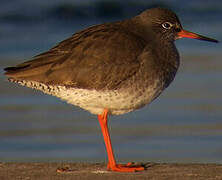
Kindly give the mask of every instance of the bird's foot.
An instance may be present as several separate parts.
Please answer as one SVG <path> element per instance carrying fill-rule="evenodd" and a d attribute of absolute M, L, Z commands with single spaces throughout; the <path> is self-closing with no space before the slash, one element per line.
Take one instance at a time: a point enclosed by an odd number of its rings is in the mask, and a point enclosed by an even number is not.
<path fill-rule="evenodd" d="M 131 163 L 123 164 L 118 164 L 112 165 L 108 164 L 108 170 L 120 172 L 134 172 L 146 170 L 145 169 L 143 165 L 139 165 L 129 162 Z"/>

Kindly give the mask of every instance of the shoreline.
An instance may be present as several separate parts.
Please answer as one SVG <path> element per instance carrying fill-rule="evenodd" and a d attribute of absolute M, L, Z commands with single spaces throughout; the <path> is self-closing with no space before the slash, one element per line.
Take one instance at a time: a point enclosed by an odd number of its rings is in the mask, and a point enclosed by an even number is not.
<path fill-rule="evenodd" d="M 39 179 L 44 180 L 55 180 L 60 179 L 64 180 L 79 179 L 95 179 L 93 180 L 108 179 L 116 180 L 125 179 L 156 179 L 160 180 L 165 179 L 175 179 L 186 180 L 190 179 L 201 180 L 207 179 L 209 180 L 222 179 L 222 164 L 197 164 L 189 163 L 185 164 L 179 163 L 145 163 L 147 168 L 145 171 L 132 173 L 123 173 L 107 171 L 106 169 L 106 165 L 102 163 L 93 163 L 95 164 L 87 163 L 6 163 L 2 162 L 0 165 L 0 180 L 12 179 L 16 179 L 29 180 L 27 179 L 35 180 Z M 65 172 L 57 172 L 58 167 L 60 169 L 69 169 Z"/>

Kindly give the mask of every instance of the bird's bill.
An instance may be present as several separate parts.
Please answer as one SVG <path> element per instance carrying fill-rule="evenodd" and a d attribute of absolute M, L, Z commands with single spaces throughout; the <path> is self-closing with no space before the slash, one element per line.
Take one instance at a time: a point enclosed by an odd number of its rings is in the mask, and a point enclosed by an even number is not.
<path fill-rule="evenodd" d="M 176 38 L 180 39 L 178 38 L 189 38 L 201 40 L 213 42 L 218 43 L 219 41 L 214 39 L 203 36 L 192 32 L 187 31 L 182 29 L 180 32 L 179 31 L 177 35 L 179 36 Z"/>

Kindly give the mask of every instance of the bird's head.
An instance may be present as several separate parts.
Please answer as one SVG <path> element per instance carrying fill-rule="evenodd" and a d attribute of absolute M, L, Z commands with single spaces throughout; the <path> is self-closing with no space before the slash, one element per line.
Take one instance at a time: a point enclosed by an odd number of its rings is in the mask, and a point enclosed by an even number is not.
<path fill-rule="evenodd" d="M 217 40 L 200 35 L 183 29 L 181 24 L 178 18 L 175 13 L 167 9 L 163 8 L 153 8 L 148 10 L 147 10 L 142 13 L 138 16 L 142 21 L 144 25 L 145 25 L 150 29 L 149 31 L 158 37 L 159 37 L 166 40 L 173 41 L 177 39 L 184 38 L 189 38 L 207 41 L 214 42 L 218 42 Z"/>

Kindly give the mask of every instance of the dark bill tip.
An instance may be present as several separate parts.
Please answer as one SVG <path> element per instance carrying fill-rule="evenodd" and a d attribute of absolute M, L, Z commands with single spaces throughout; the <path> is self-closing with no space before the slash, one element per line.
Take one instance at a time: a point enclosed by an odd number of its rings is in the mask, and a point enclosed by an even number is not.
<path fill-rule="evenodd" d="M 215 39 L 210 38 L 194 33 L 184 30 L 181 30 L 181 31 L 177 33 L 179 39 L 180 38 L 189 38 L 201 40 L 212 42 L 219 43 L 219 41 Z"/>

